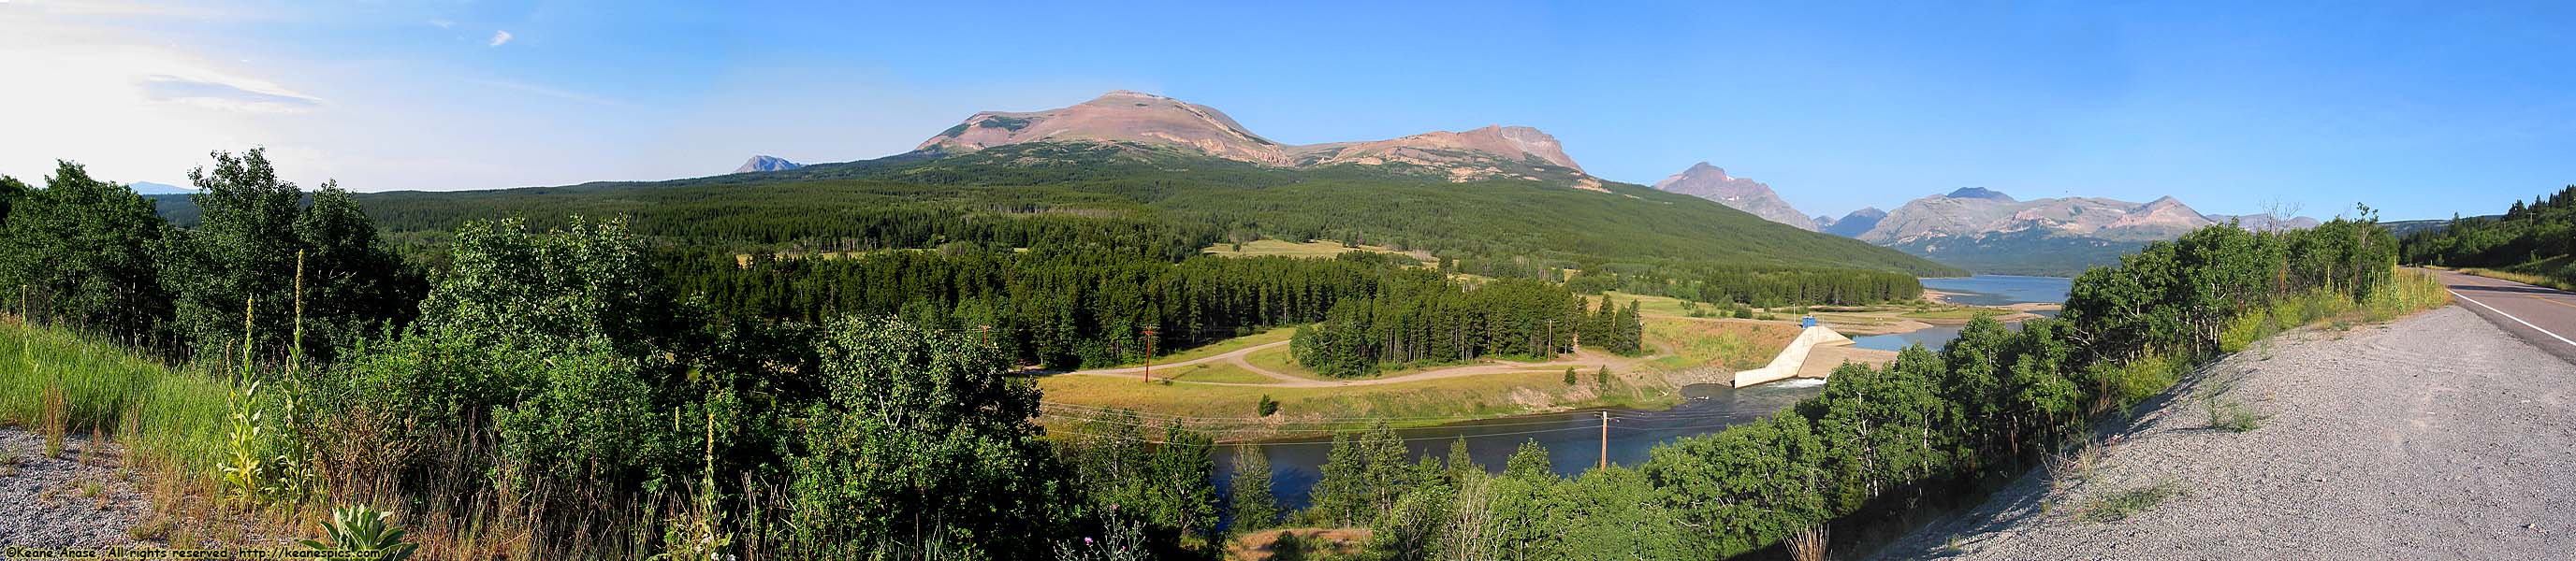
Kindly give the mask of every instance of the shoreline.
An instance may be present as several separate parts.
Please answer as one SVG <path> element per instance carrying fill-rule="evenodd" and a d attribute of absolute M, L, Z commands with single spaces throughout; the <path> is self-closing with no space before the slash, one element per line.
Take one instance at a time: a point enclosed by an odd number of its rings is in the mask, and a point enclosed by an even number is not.
<path fill-rule="evenodd" d="M 2016 312 L 2057 311 L 2063 308 L 2063 302 L 2023 302 L 2001 305 L 1985 305 L 1969 304 L 1953 300 L 1953 298 L 1969 296 L 1975 293 L 1953 292 L 1927 288 L 1923 290 L 1923 298 L 1932 302 L 1951 305 L 2010 310 Z"/>

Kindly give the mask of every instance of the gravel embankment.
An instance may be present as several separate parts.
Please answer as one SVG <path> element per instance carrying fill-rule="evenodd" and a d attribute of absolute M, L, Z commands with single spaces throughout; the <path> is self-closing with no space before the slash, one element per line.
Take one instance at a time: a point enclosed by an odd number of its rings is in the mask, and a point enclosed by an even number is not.
<path fill-rule="evenodd" d="M 132 538 L 128 532 L 149 509 L 149 503 L 135 488 L 141 477 L 118 469 L 125 461 L 123 449 L 111 443 L 96 443 L 79 433 L 66 437 L 61 455 L 45 458 L 42 436 L 19 428 L 0 428 L 0 546 L 53 547 L 91 547 L 153 544 Z M 84 449 L 89 453 L 84 464 Z"/>
<path fill-rule="evenodd" d="M 1980 508 L 1916 533 L 1880 552 L 1879 558 L 2055 559 L 2576 559 L 2576 369 L 2454 305 L 2384 325 L 2291 332 L 2224 360 L 2140 408 L 2135 420 L 2108 428 L 2100 461 L 2079 475 L 2035 470 L 1999 492 Z M 2117 521 L 2087 520 L 2100 500 L 2159 485 L 2180 493 Z M 2248 433 L 2211 428 L 2205 398 L 2213 394 L 2247 404 L 2266 419 Z"/>

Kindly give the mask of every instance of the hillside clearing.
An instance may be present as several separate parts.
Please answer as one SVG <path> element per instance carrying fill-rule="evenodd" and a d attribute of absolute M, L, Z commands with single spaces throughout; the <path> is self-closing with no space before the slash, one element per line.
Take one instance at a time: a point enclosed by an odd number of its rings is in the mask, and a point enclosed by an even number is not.
<path fill-rule="evenodd" d="M 1222 242 L 1205 247 L 1200 253 L 1225 257 L 1247 257 L 1270 256 L 1317 258 L 1332 258 L 1347 252 L 1360 251 L 1404 256 L 1425 262 L 1437 261 L 1425 251 L 1404 251 L 1377 245 L 1346 246 L 1341 242 L 1321 240 L 1313 240 L 1301 243 L 1266 238 L 1237 244 Z"/>

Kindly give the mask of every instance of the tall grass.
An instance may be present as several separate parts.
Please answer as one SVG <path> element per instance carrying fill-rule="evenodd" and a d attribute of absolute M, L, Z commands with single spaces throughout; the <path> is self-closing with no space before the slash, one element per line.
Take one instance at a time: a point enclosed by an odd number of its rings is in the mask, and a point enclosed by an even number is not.
<path fill-rule="evenodd" d="M 2245 350 L 2258 342 L 2285 331 L 2313 325 L 2385 321 L 2448 304 L 2452 298 L 2445 286 L 2429 273 L 2399 269 L 2392 280 L 2359 300 L 2332 290 L 2319 290 L 2277 298 L 2268 305 L 2249 308 L 2228 322 L 2218 339 L 2215 357 L 2204 350 L 2162 349 L 2135 360 L 2105 367 L 2096 374 L 2096 382 L 2103 385 L 2105 401 L 2094 405 L 2095 409 L 2135 404 L 2162 392 L 2201 361 Z M 2111 403 L 2110 396 L 2117 396 L 2117 403 Z"/>
<path fill-rule="evenodd" d="M 51 390 L 60 391 L 62 423 L 74 428 L 128 427 L 115 436 L 144 461 L 173 463 L 184 473 L 208 475 L 225 444 L 226 399 L 231 387 L 225 381 L 191 369 L 175 368 L 124 347 L 57 328 L 30 325 L 11 319 L 0 319 L 0 422 L 34 429 L 46 421 L 45 395 Z"/>

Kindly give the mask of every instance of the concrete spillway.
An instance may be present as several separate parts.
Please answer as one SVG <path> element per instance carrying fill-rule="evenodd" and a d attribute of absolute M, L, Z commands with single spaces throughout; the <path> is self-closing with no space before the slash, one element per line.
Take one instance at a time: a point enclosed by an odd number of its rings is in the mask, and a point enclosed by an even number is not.
<path fill-rule="evenodd" d="M 1853 345 L 1853 341 L 1828 327 L 1819 325 L 1805 328 L 1783 351 L 1764 367 L 1734 373 L 1729 384 L 1735 387 L 1743 387 L 1798 377 L 1818 347 L 1836 347 Z"/>

